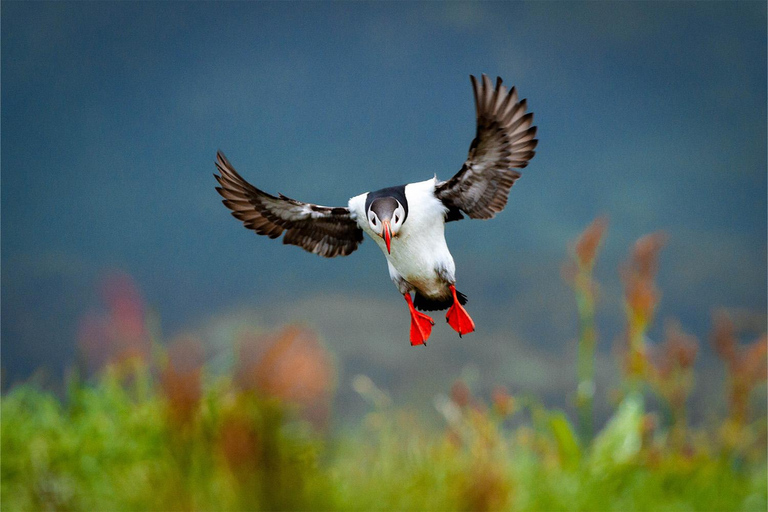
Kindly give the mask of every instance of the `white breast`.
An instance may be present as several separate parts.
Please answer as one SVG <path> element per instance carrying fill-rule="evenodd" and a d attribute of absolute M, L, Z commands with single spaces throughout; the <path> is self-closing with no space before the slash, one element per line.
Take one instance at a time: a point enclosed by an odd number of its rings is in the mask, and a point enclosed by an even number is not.
<path fill-rule="evenodd" d="M 370 229 L 366 220 L 365 203 L 366 193 L 349 200 L 349 208 L 356 216 L 358 224 L 379 246 L 387 259 L 391 278 L 397 284 L 402 278 L 427 297 L 446 297 L 448 283 L 438 275 L 438 269 L 449 282 L 454 282 L 455 265 L 446 243 L 444 233 L 446 207 L 434 196 L 435 178 L 425 181 L 406 185 L 405 193 L 408 204 L 408 215 L 399 232 L 391 244 L 391 254 L 387 254 L 385 241 Z"/>

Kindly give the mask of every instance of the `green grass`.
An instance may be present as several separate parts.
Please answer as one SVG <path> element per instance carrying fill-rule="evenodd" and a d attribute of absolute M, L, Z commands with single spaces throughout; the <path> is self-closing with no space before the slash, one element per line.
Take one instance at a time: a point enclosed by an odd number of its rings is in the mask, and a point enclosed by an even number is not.
<path fill-rule="evenodd" d="M 477 401 L 461 405 L 447 399 L 440 407 L 446 418 L 446 428 L 435 431 L 423 428 L 416 414 L 386 403 L 372 410 L 355 433 L 333 439 L 301 420 L 298 410 L 240 388 L 224 377 L 210 382 L 186 415 L 179 415 L 177 406 L 141 363 L 119 372 L 113 367 L 91 384 L 73 379 L 65 401 L 31 385 L 18 386 L 2 398 L 2 510 L 278 510 L 282 509 L 391 510 L 765 510 L 767 505 L 765 453 L 732 453 L 703 437 L 684 452 L 674 451 L 658 440 L 643 439 L 644 410 L 640 395 L 629 395 L 610 422 L 588 447 L 580 446 L 568 420 L 561 413 L 518 399 L 506 410 Z M 508 426 L 510 417 L 527 411 L 531 419 L 514 428 Z"/>
<path fill-rule="evenodd" d="M 600 432 L 593 432 L 594 349 L 598 338 L 594 324 L 595 298 L 591 269 L 607 225 L 604 219 L 591 225 L 573 247 L 571 266 L 563 270 L 575 289 L 580 315 L 577 406 L 579 435 L 564 412 L 545 408 L 535 397 L 510 396 L 501 386 L 487 399 L 473 396 L 464 382 L 456 381 L 448 396 L 437 396 L 435 405 L 445 421 L 439 428 L 392 399 L 365 376 L 354 377 L 353 388 L 372 405 L 358 427 L 332 433 L 327 430 L 336 378 L 331 355 L 307 329 L 287 328 L 275 336 L 244 336 L 231 375 L 210 375 L 203 364 L 202 343 L 182 337 L 164 351 L 136 287 L 125 275 L 111 282 L 106 318 L 86 318 L 80 333 L 85 363 L 106 364 L 89 379 L 72 377 L 62 400 L 32 383 L 16 386 L 0 398 L 2 511 L 51 510 L 333 510 L 704 511 L 765 511 L 768 507 L 765 394 L 767 339 L 763 333 L 751 344 L 740 343 L 744 335 L 724 311 L 714 316 L 713 347 L 727 369 L 723 387 L 729 412 L 718 423 L 692 429 L 685 408 L 695 381 L 693 364 L 700 344 L 677 324 L 669 324 L 663 344 L 649 344 L 645 332 L 653 319 L 659 295 L 654 279 L 663 236 L 655 234 L 639 239 L 624 272 L 627 351 L 619 362 L 624 376 L 623 397 Z M 651 391 L 665 414 L 650 410 L 646 398 Z"/>

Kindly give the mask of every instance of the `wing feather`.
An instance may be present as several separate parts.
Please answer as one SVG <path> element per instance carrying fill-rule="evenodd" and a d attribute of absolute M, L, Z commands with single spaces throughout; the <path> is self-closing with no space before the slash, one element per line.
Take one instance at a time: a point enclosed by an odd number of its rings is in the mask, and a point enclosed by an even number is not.
<path fill-rule="evenodd" d="M 298 246 L 310 252 L 326 257 L 344 256 L 353 252 L 363 240 L 363 234 L 347 207 L 329 207 L 301 202 L 280 194 L 276 197 L 258 189 L 241 177 L 222 153 L 218 151 L 216 164 L 220 175 L 213 174 L 220 186 L 215 189 L 224 198 L 222 202 L 231 212 L 234 217 L 243 222 L 245 227 L 270 238 L 276 238 L 285 233 L 283 243 Z"/>
<path fill-rule="evenodd" d="M 507 89 L 498 77 L 494 88 L 489 77 L 483 73 L 480 81 L 470 75 L 474 95 L 476 114 L 476 135 L 470 146 L 468 157 L 461 169 L 454 177 L 437 185 L 435 190 L 436 194 L 451 211 L 461 210 L 473 218 L 487 219 L 493 217 L 505 207 L 510 189 L 521 174 L 513 168 L 524 168 L 533 157 L 538 142 L 532 113 L 526 113 L 527 103 L 525 99 L 519 102 L 516 88 Z M 449 220 L 457 220 L 462 217 L 454 213 Z"/>

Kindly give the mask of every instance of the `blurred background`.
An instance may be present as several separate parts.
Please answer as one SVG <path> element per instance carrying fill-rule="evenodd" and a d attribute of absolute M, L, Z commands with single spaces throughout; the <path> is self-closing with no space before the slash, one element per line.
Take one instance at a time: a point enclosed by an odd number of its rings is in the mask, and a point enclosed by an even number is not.
<path fill-rule="evenodd" d="M 560 271 L 578 234 L 599 214 L 610 220 L 596 266 L 598 331 L 595 408 L 602 419 L 620 371 L 614 357 L 625 327 L 621 271 L 636 238 L 661 229 L 667 237 L 659 258 L 660 301 L 647 337 L 660 342 L 667 318 L 703 342 L 696 364 L 700 374 L 690 407 L 694 421 L 723 404 L 722 371 L 708 342 L 714 308 L 726 308 L 752 339 L 766 324 L 766 3 L 453 3 L 70 3 L 2 3 L 2 376 L 5 389 L 41 370 L 48 386 L 61 386 L 66 367 L 94 364 L 107 348 L 115 321 L 129 335 L 149 328 L 159 339 L 195 338 L 211 368 L 229 371 L 244 337 L 272 333 L 289 323 L 314 331 L 335 363 L 335 422 L 355 421 L 367 405 L 352 389 L 353 376 L 364 373 L 396 400 L 433 413 L 432 398 L 460 378 L 482 391 L 500 383 L 515 393 L 533 393 L 552 406 L 573 408 L 578 317 L 572 290 Z M 507 209 L 490 222 L 464 221 L 447 225 L 447 239 L 457 264 L 458 288 L 467 295 L 478 332 L 461 339 L 439 320 L 427 348 L 408 346 L 408 308 L 389 279 L 384 258 L 370 240 L 349 257 L 326 260 L 246 231 L 221 204 L 213 177 L 216 149 L 221 149 L 244 178 L 267 191 L 325 205 L 345 205 L 351 195 L 436 175 L 445 180 L 459 170 L 475 130 L 470 74 L 500 76 L 526 99 L 539 129 L 537 154 L 513 189 Z"/>

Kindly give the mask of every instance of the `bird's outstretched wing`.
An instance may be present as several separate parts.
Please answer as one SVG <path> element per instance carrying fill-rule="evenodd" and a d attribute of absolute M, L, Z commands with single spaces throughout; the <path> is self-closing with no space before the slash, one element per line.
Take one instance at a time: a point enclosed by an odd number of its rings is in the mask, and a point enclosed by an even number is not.
<path fill-rule="evenodd" d="M 363 232 L 352 217 L 347 207 L 328 207 L 300 202 L 282 195 L 275 197 L 258 189 L 250 184 L 238 174 L 223 154 L 218 151 L 216 165 L 221 175 L 213 174 L 221 186 L 215 188 L 224 199 L 222 203 L 232 211 L 232 215 L 243 222 L 246 228 L 250 229 L 261 235 L 276 238 L 285 232 L 283 243 L 298 246 L 310 252 L 326 257 L 344 256 L 353 252 L 363 240 Z"/>
<path fill-rule="evenodd" d="M 460 210 L 474 219 L 488 219 L 493 217 L 505 207 L 511 186 L 522 175 L 513 168 L 524 168 L 535 154 L 534 150 L 538 142 L 536 138 L 536 127 L 532 125 L 533 113 L 526 113 L 526 100 L 519 101 L 515 87 L 508 91 L 499 77 L 494 88 L 489 78 L 483 73 L 480 84 L 474 76 L 470 76 L 474 92 L 477 122 L 476 135 L 470 146 L 468 157 L 459 172 L 449 180 L 436 184 L 435 194 L 449 209 L 447 221 L 463 219 Z"/>

